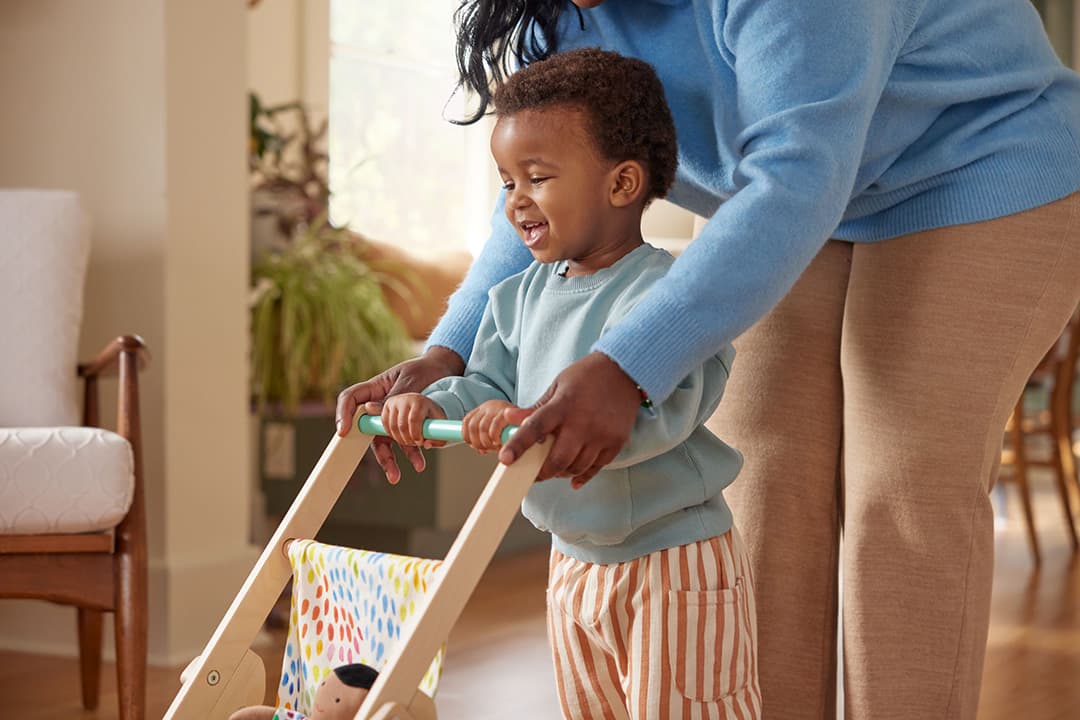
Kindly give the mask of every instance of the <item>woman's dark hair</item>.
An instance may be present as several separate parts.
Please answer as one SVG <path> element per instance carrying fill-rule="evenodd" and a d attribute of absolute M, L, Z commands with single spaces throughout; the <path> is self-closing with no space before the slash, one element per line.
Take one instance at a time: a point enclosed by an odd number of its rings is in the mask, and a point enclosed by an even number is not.
<path fill-rule="evenodd" d="M 339 666 L 334 668 L 334 672 L 342 683 L 349 687 L 366 689 L 370 690 L 378 676 L 378 671 L 365 664 L 357 663 Z"/>
<path fill-rule="evenodd" d="M 494 90 L 491 100 L 498 118 L 529 111 L 563 108 L 582 112 L 591 141 L 602 156 L 612 162 L 635 160 L 643 164 L 649 175 L 648 200 L 665 197 L 674 180 L 678 161 L 676 131 L 663 86 L 653 67 L 642 60 L 595 48 L 582 48 L 563 52 L 533 63 L 513 74 Z"/>
<path fill-rule="evenodd" d="M 462 120 L 450 120 L 458 124 L 471 124 L 480 119 L 486 112 L 491 102 L 492 86 L 501 84 L 512 71 L 511 58 L 519 67 L 557 53 L 557 37 L 555 31 L 565 0 L 463 0 L 454 14 L 457 38 L 456 47 L 456 58 L 459 75 L 458 88 L 478 96 L 478 108 Z M 575 8 L 583 28 L 584 20 L 579 9 Z"/>

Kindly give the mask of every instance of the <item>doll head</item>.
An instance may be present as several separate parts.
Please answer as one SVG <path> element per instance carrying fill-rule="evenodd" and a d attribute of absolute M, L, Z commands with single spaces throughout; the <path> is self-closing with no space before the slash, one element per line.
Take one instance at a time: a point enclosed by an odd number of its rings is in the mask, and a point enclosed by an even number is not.
<path fill-rule="evenodd" d="M 311 720 L 351 720 L 359 709 L 378 675 L 377 671 L 365 664 L 350 664 L 335 668 L 319 685 L 315 693 L 310 716 Z"/>

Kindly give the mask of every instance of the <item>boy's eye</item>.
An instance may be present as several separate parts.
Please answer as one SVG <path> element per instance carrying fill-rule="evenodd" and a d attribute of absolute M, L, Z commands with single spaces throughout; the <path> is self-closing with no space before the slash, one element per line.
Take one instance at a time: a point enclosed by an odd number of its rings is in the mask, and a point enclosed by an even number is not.
<path fill-rule="evenodd" d="M 548 177 L 530 177 L 530 183 L 534 185 L 540 184 L 549 179 Z"/>
<path fill-rule="evenodd" d="M 503 190 L 509 192 L 513 190 L 515 186 L 514 183 L 510 182 L 505 182 L 502 186 Z"/>

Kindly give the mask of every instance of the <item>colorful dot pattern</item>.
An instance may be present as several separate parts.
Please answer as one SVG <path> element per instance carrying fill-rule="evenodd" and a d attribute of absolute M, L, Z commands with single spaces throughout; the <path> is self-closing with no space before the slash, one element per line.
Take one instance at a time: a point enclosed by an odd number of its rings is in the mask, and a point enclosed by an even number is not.
<path fill-rule="evenodd" d="M 403 624 L 415 613 L 441 562 L 432 560 L 326 545 L 309 540 L 291 542 L 289 556 L 293 572 L 292 608 L 277 703 L 282 718 L 292 718 L 281 711 L 310 713 L 315 688 L 335 666 L 360 662 L 382 671 L 400 642 Z M 419 687 L 434 698 L 441 672 L 445 647 L 437 653 Z"/>
<path fill-rule="evenodd" d="M 307 720 L 303 715 L 295 711 L 279 708 L 275 713 L 272 720 Z"/>

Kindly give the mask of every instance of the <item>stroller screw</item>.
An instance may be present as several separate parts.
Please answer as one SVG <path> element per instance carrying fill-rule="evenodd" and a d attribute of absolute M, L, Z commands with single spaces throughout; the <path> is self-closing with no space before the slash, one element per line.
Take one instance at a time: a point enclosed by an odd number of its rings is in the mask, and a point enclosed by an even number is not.
<path fill-rule="evenodd" d="M 207 676 L 207 681 L 209 685 L 214 686 L 218 684 L 220 680 L 220 673 L 216 670 L 211 670 Z"/>

